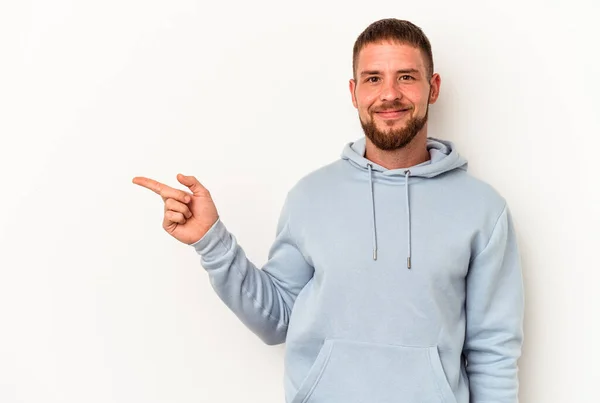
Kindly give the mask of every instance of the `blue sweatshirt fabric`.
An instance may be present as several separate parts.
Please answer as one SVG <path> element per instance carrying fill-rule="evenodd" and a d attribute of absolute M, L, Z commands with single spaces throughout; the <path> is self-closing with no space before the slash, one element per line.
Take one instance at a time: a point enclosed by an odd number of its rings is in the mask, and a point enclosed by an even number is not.
<path fill-rule="evenodd" d="M 389 170 L 365 159 L 365 137 L 345 145 L 341 158 L 303 177 L 287 194 L 267 261 L 260 269 L 249 261 L 234 235 L 229 232 L 220 218 L 200 241 L 193 244 L 216 292 L 241 321 L 267 344 L 286 343 L 284 385 L 286 403 L 516 403 L 518 399 L 517 361 L 521 354 L 524 301 L 520 259 L 510 212 L 504 199 L 491 186 L 467 174 L 467 163 L 451 142 L 428 137 L 429 161 L 411 168 Z"/>

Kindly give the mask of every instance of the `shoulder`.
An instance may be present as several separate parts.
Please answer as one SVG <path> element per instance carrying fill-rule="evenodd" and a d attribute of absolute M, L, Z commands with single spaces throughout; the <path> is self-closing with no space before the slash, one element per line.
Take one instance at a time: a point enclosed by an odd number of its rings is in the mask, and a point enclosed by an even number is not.
<path fill-rule="evenodd" d="M 508 209 L 507 201 L 499 191 L 491 184 L 464 171 L 457 172 L 448 179 L 456 182 L 449 187 L 448 202 L 452 205 L 457 217 L 467 223 L 471 223 L 476 230 L 476 235 L 473 239 L 473 253 L 476 254 L 486 245 L 498 222 L 507 215 Z"/>
<path fill-rule="evenodd" d="M 309 172 L 299 179 L 295 185 L 290 189 L 290 193 L 299 196 L 304 195 L 313 195 L 317 192 L 320 192 L 332 189 L 334 185 L 339 184 L 340 179 L 343 178 L 344 161 L 340 159 Z"/>
<path fill-rule="evenodd" d="M 485 204 L 489 209 L 501 211 L 507 203 L 502 194 L 490 183 L 480 178 L 476 177 L 464 170 L 457 170 L 448 174 L 446 179 L 448 182 L 450 192 L 456 197 L 460 199 L 470 200 L 473 204 Z"/>

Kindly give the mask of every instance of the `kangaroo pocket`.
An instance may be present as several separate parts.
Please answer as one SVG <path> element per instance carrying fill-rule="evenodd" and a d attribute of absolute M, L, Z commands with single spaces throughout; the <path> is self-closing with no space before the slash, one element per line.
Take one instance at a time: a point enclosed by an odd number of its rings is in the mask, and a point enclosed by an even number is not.
<path fill-rule="evenodd" d="M 444 374 L 437 347 L 411 347 L 344 340 L 335 340 L 327 339 L 324 343 L 308 374 L 300 386 L 292 403 L 443 403 L 457 403 L 455 398 Z"/>

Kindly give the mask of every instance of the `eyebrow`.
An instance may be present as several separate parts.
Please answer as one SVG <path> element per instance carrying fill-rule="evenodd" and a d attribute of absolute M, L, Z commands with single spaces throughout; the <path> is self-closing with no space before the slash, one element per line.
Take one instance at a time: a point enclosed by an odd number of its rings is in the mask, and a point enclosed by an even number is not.
<path fill-rule="evenodd" d="M 411 68 L 412 69 L 402 69 L 395 72 L 398 74 L 405 74 L 410 73 L 415 74 L 419 74 L 419 71 Z M 376 70 L 367 70 L 369 71 L 364 71 L 360 73 L 360 76 L 371 75 L 380 75 L 381 73 L 380 71 Z"/>

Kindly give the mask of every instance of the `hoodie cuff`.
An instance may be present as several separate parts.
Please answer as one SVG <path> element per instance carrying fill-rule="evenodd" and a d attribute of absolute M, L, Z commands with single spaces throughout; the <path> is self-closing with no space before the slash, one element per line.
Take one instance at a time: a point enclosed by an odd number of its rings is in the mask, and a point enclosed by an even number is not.
<path fill-rule="evenodd" d="M 232 242 L 232 237 L 219 217 L 217 220 L 201 239 L 190 245 L 194 248 L 197 253 L 202 256 L 204 260 L 213 260 L 223 255 L 231 248 Z"/>

